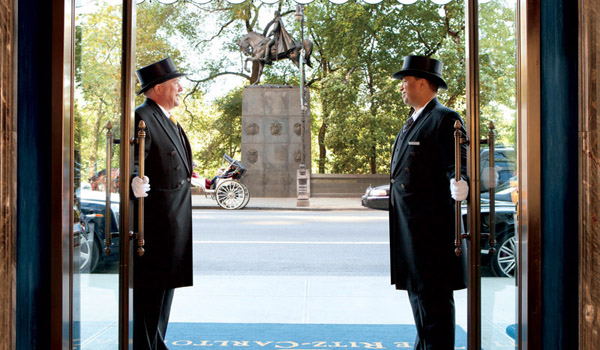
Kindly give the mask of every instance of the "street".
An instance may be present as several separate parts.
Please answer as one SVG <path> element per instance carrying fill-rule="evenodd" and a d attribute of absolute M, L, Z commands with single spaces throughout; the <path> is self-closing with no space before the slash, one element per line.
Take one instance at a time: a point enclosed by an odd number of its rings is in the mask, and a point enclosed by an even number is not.
<path fill-rule="evenodd" d="M 369 276 L 385 276 L 389 275 L 388 213 L 381 211 L 311 211 L 255 210 L 232 211 L 218 210 L 193 210 L 194 242 L 194 273 L 202 275 L 238 275 Z"/>

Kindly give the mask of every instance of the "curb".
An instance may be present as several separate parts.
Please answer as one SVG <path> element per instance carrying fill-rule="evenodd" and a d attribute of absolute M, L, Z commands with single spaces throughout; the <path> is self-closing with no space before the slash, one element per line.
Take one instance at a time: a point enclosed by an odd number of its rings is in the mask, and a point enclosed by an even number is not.
<path fill-rule="evenodd" d="M 305 211 L 358 211 L 369 210 L 369 208 L 363 208 L 365 207 L 357 208 L 351 208 L 347 207 L 341 208 L 326 207 L 328 208 L 320 207 L 266 207 L 246 207 L 242 209 L 233 209 L 230 211 L 241 210 L 282 210 Z M 213 210 L 217 209 L 222 210 L 226 210 L 217 205 L 215 206 L 192 206 L 192 210 L 199 209 L 208 209 Z"/>

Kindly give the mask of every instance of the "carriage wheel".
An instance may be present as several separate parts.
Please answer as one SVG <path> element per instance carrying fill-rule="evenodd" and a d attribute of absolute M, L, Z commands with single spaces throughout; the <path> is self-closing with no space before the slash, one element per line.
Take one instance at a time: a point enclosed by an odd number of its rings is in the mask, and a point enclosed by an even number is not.
<path fill-rule="evenodd" d="M 245 191 L 243 185 L 235 181 L 228 180 L 221 183 L 216 189 L 216 193 L 215 193 L 217 202 L 222 208 L 231 210 L 232 209 L 237 209 L 241 208 L 246 200 L 247 188 Z"/>
<path fill-rule="evenodd" d="M 240 208 L 241 209 L 243 209 L 248 203 L 250 199 L 250 196 L 248 188 L 243 184 L 240 185 L 243 187 L 244 195 L 244 200 Z"/>

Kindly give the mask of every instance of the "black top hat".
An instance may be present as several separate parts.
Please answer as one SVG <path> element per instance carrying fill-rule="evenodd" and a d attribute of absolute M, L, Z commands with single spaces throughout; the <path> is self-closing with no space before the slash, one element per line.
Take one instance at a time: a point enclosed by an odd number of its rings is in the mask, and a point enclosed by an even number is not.
<path fill-rule="evenodd" d="M 401 79 L 405 76 L 413 76 L 430 80 L 437 84 L 439 88 L 447 89 L 447 85 L 442 77 L 443 63 L 438 60 L 423 56 L 405 56 L 402 70 L 393 74 L 392 77 L 396 79 Z"/>
<path fill-rule="evenodd" d="M 141 89 L 136 93 L 138 95 L 146 91 L 156 85 L 181 76 L 186 74 L 178 72 L 170 57 L 167 58 L 149 65 L 141 68 L 136 71 L 136 74 L 141 85 Z"/>

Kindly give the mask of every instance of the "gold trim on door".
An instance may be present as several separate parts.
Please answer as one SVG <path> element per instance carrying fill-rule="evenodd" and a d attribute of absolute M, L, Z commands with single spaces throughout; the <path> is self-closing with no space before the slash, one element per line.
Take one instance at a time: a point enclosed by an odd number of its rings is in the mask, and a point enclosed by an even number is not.
<path fill-rule="evenodd" d="M 467 0 L 465 11 L 466 17 L 465 21 L 466 33 L 466 94 L 468 134 L 467 173 L 469 177 L 470 195 L 468 203 L 468 261 L 468 333 L 467 349 L 481 349 L 481 280 L 480 251 L 481 247 L 480 238 L 480 184 L 479 180 L 480 146 L 480 113 L 479 106 L 480 102 L 479 95 L 480 88 L 479 79 L 479 22 L 478 0 Z"/>
<path fill-rule="evenodd" d="M 72 269 L 73 251 L 73 141 L 72 136 L 74 73 L 73 75 L 74 49 L 74 0 L 66 0 L 52 3 L 52 20 L 51 78 L 51 197 L 49 205 L 51 212 L 50 229 L 52 234 L 50 239 L 51 265 L 50 269 L 51 287 L 50 345 L 52 349 L 73 349 L 72 306 L 73 273 Z"/>
<path fill-rule="evenodd" d="M 540 92 L 540 0 L 519 0 L 518 5 L 518 34 L 517 105 L 518 203 L 517 213 L 518 217 L 518 262 L 517 279 L 519 295 L 518 300 L 518 341 L 519 349 L 537 350 L 541 348 L 541 307 L 542 303 L 541 292 L 541 186 L 539 181 L 541 174 L 541 146 L 540 131 L 541 127 Z"/>
<path fill-rule="evenodd" d="M 126 350 L 132 348 L 133 330 L 133 294 L 132 290 L 133 284 L 133 276 L 132 272 L 133 262 L 133 256 L 131 240 L 133 228 L 133 205 L 130 196 L 130 188 L 129 175 L 132 171 L 133 164 L 132 151 L 130 144 L 130 139 L 134 134 L 133 118 L 134 93 L 135 82 L 134 78 L 135 62 L 135 42 L 136 14 L 135 0 L 123 0 L 123 21 L 121 102 L 121 148 L 120 171 L 122 178 L 120 189 L 120 215 L 119 219 L 120 249 L 119 286 L 119 350 Z"/>

